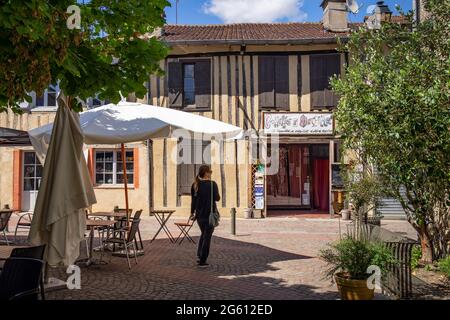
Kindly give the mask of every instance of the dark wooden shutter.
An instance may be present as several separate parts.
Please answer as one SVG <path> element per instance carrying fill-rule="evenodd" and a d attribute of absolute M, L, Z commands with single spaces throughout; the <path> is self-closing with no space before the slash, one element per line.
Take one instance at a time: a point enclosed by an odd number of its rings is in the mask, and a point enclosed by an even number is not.
<path fill-rule="evenodd" d="M 203 164 L 206 164 L 211 165 L 211 154 L 210 141 L 202 141 L 203 162 Z"/>
<path fill-rule="evenodd" d="M 211 144 L 210 143 L 209 141 L 196 140 L 194 141 L 193 142 L 193 151 L 192 149 L 194 160 L 195 165 L 194 168 L 194 173 L 192 177 L 192 179 L 194 179 L 196 174 L 197 174 L 201 165 L 206 164 L 210 165 L 211 163 L 211 156 L 210 152 L 211 150 L 207 147 Z M 209 150 L 206 153 L 205 150 Z"/>
<path fill-rule="evenodd" d="M 182 63 L 178 62 L 168 62 L 168 91 L 169 107 L 183 107 L 183 78 Z"/>
<path fill-rule="evenodd" d="M 178 167 L 179 172 L 180 176 L 179 180 L 180 184 L 178 190 L 180 195 L 190 194 L 191 190 L 191 188 L 194 178 L 195 165 L 193 164 L 179 164 Z"/>
<path fill-rule="evenodd" d="M 274 58 L 275 64 L 275 107 L 279 109 L 285 109 L 289 110 L 289 63 L 288 56 L 278 56 Z"/>
<path fill-rule="evenodd" d="M 335 74 L 340 75 L 340 54 L 328 54 L 326 55 L 310 55 L 310 77 L 311 99 L 311 104 L 313 108 L 333 107 L 337 105 L 337 95 L 331 90 L 330 79 Z"/>
<path fill-rule="evenodd" d="M 195 169 L 195 165 L 192 160 L 194 159 L 191 140 L 184 139 L 178 143 L 178 155 L 186 162 L 179 163 L 177 167 L 178 179 L 178 194 L 181 195 L 190 194 L 191 186 L 193 182 Z M 181 153 L 182 148 L 184 150 L 190 150 L 190 158 L 186 159 Z"/>
<path fill-rule="evenodd" d="M 332 55 L 328 55 L 327 57 L 326 70 L 326 86 L 327 84 L 324 94 L 324 99 L 325 107 L 333 107 L 337 106 L 337 95 L 332 91 L 330 82 L 330 78 L 335 75 L 339 75 L 340 73 L 340 56 L 339 54 L 336 54 Z"/>
<path fill-rule="evenodd" d="M 211 65 L 209 60 L 205 60 L 203 61 L 199 61 L 195 62 L 194 70 L 195 92 L 195 104 L 197 108 L 211 109 Z"/>
<path fill-rule="evenodd" d="M 260 56 L 258 59 L 258 81 L 259 99 L 259 103 L 260 107 L 265 108 L 275 108 L 275 85 L 274 87 L 275 72 L 274 57 L 268 56 Z"/>
<path fill-rule="evenodd" d="M 323 81 L 324 69 L 324 63 L 322 55 L 310 55 L 310 81 L 311 101 L 311 105 L 314 109 L 314 107 L 322 107 L 324 103 L 323 95 L 324 85 Z"/>

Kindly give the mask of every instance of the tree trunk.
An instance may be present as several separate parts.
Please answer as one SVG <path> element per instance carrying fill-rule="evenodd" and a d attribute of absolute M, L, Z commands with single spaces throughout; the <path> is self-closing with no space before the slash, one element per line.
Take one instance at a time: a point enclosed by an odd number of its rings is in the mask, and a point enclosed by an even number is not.
<path fill-rule="evenodd" d="M 426 228 L 426 226 L 422 226 L 417 230 L 418 232 L 420 242 L 422 251 L 422 255 L 421 262 L 425 264 L 431 264 L 433 261 L 433 245 L 432 240 L 430 237 Z"/>

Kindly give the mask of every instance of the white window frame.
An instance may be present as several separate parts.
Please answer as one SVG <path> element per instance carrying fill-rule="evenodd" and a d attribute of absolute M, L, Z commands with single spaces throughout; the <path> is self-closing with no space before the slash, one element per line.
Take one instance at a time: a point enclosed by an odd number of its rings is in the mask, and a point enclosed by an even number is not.
<path fill-rule="evenodd" d="M 109 149 L 105 148 L 103 149 L 95 149 L 93 157 L 94 157 L 93 161 L 94 169 L 94 180 L 96 186 L 107 187 L 114 187 L 123 186 L 123 183 L 117 183 L 117 153 L 122 151 L 118 149 Z M 112 152 L 113 156 L 112 165 L 113 165 L 112 172 L 113 183 L 97 183 L 97 154 L 102 152 Z M 133 155 L 133 172 L 131 173 L 127 172 L 127 176 L 132 174 L 133 178 L 133 182 L 131 184 L 128 180 L 127 187 L 134 187 L 135 179 L 135 167 L 134 150 L 129 148 L 125 148 L 125 154 L 130 151 Z M 102 172 L 101 175 L 106 173 Z"/>
<path fill-rule="evenodd" d="M 33 107 L 52 107 L 56 108 L 58 106 L 57 97 L 60 91 L 59 82 L 59 81 L 54 85 L 49 85 L 49 87 L 44 90 L 43 94 L 43 98 L 44 100 L 43 105 L 37 105 L 37 102 L 38 96 L 36 92 L 33 92 L 30 94 L 32 98 L 32 103 Z M 49 93 L 55 93 L 55 105 L 48 105 L 48 101 L 49 101 L 48 97 Z"/>
<path fill-rule="evenodd" d="M 42 181 L 43 167 L 40 163 L 35 152 L 33 151 L 25 150 L 22 154 L 22 182 L 21 180 L 22 188 L 22 192 L 26 192 L 39 191 L 40 186 Z M 32 165 L 31 163 L 25 164 L 25 160 L 27 152 L 28 153 L 34 153 L 35 159 L 34 163 Z M 34 167 L 34 173 L 32 177 L 26 177 L 25 168 L 26 166 L 33 167 Z M 25 181 L 32 179 L 33 179 L 34 183 L 33 184 L 33 189 L 25 190 Z M 41 174 L 39 177 L 37 174 L 37 170 L 40 165 L 41 169 Z"/>
<path fill-rule="evenodd" d="M 86 103 L 88 107 L 90 109 L 99 107 L 110 103 L 110 101 L 108 99 L 102 100 L 98 97 L 98 94 L 97 94 L 93 97 L 87 98 Z M 97 101 L 100 103 L 97 105 L 95 105 L 94 102 Z"/>

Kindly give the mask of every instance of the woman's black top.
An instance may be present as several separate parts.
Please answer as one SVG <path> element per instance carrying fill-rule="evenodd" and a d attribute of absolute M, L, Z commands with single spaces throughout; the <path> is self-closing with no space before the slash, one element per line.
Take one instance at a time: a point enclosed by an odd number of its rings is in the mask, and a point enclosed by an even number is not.
<path fill-rule="evenodd" d="M 198 185 L 198 189 L 196 192 L 193 184 L 191 188 L 191 215 L 195 213 L 196 219 L 203 220 L 208 220 L 211 212 L 211 201 L 213 198 L 213 209 L 217 211 L 216 203 L 215 202 L 220 200 L 220 197 L 217 184 L 213 181 L 209 180 L 201 180 Z M 214 194 L 211 197 L 211 191 Z"/>

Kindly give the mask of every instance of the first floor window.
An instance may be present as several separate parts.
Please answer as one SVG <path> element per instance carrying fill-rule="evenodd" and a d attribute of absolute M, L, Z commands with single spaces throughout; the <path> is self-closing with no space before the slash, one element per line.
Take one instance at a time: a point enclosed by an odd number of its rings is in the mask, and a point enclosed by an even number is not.
<path fill-rule="evenodd" d="M 211 87 L 212 83 L 211 78 L 211 61 L 208 59 L 189 59 L 191 58 L 178 61 L 169 61 L 167 73 L 168 78 L 167 83 L 169 106 L 175 108 L 184 108 L 187 110 L 211 110 L 211 97 L 212 91 Z"/>
<path fill-rule="evenodd" d="M 53 107 L 57 106 L 57 100 L 56 102 L 57 95 L 59 91 L 59 85 L 57 84 L 55 85 L 49 85 L 49 87 L 45 90 L 41 96 L 36 95 L 35 100 L 35 105 L 36 107 L 40 107 L 44 106 Z"/>
<path fill-rule="evenodd" d="M 23 185 L 24 191 L 35 191 L 39 190 L 40 185 L 42 176 L 42 170 L 43 168 L 36 156 L 35 152 L 31 151 L 25 151 L 23 159 Z"/>
<path fill-rule="evenodd" d="M 47 91 L 47 106 L 56 106 L 57 104 L 56 105 L 57 90 L 54 86 L 50 85 Z"/>
<path fill-rule="evenodd" d="M 119 150 L 95 150 L 95 183 L 98 185 L 118 185 L 124 183 L 123 166 L 123 161 L 122 152 Z M 125 153 L 126 160 L 127 182 L 129 184 L 134 184 L 134 154 L 132 150 L 126 150 Z"/>
<path fill-rule="evenodd" d="M 183 77 L 184 83 L 183 90 L 184 106 L 196 105 L 195 104 L 195 81 L 194 68 L 194 64 L 190 63 L 187 63 L 183 65 Z"/>

